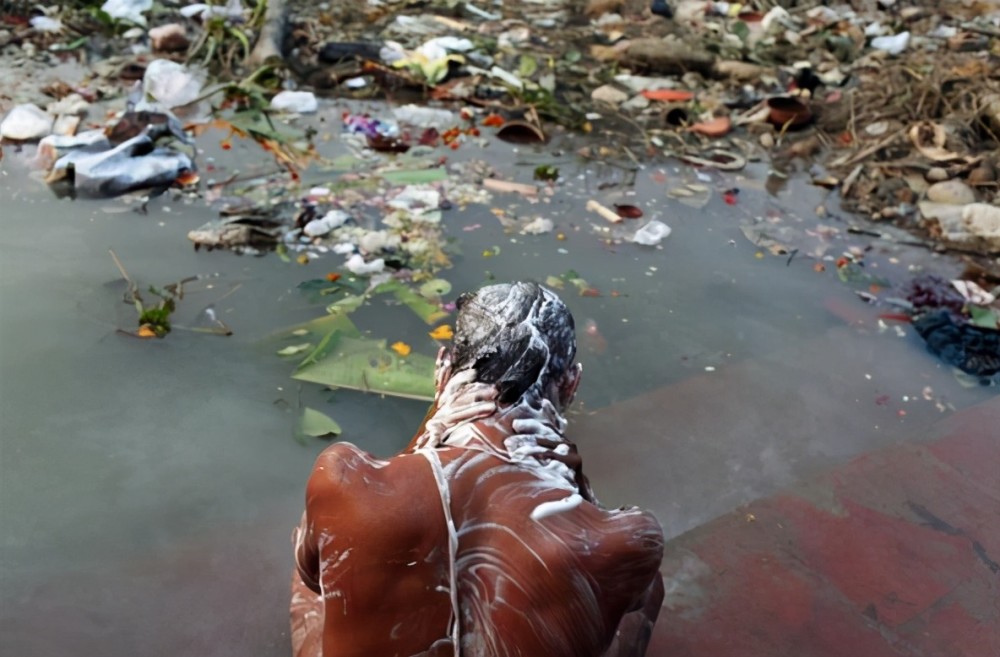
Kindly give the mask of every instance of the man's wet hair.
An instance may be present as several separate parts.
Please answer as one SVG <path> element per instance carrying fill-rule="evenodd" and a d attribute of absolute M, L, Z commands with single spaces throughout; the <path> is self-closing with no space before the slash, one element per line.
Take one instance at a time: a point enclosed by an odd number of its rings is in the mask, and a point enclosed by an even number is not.
<path fill-rule="evenodd" d="M 573 364 L 576 353 L 575 326 L 572 314 L 555 293 L 533 282 L 517 282 L 484 287 L 473 293 L 462 294 L 457 303 L 459 311 L 456 323 L 456 332 L 451 354 L 453 370 L 475 369 L 479 381 L 496 385 L 499 391 L 499 401 L 504 404 L 513 403 L 529 392 L 542 396 L 548 394 L 550 385 L 559 381 Z"/>

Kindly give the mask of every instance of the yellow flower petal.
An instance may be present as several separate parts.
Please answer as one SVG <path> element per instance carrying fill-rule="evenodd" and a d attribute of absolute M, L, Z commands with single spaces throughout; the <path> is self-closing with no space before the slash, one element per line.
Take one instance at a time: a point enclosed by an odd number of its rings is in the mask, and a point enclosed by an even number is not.
<path fill-rule="evenodd" d="M 391 349 L 400 355 L 405 357 L 411 353 L 411 347 L 407 344 L 400 341 L 398 341 L 391 345 Z"/>
<path fill-rule="evenodd" d="M 430 337 L 436 340 L 449 340 L 453 338 L 454 333 L 450 325 L 445 324 L 438 327 L 429 333 Z"/>

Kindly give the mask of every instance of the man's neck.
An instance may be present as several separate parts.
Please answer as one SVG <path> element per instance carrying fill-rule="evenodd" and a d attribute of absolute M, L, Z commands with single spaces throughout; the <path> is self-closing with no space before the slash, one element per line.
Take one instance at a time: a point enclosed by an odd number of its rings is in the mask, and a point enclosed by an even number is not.
<path fill-rule="evenodd" d="M 460 381 L 455 385 L 448 385 L 439 395 L 420 432 L 411 443 L 411 451 L 451 448 L 470 449 L 492 453 L 506 462 L 516 462 L 551 479 L 552 486 L 560 488 L 578 489 L 577 473 L 573 468 L 557 459 L 552 459 L 553 455 L 566 456 L 573 448 L 564 435 L 566 420 L 549 400 L 530 393 L 511 405 L 500 405 L 496 400 L 498 395 L 495 387 L 472 380 Z"/>

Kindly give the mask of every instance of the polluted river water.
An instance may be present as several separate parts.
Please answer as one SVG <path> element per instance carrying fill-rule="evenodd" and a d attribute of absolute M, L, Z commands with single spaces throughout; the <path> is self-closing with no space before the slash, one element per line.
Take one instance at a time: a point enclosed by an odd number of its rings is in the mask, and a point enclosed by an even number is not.
<path fill-rule="evenodd" d="M 405 446 L 426 410 L 422 402 L 331 390 L 291 380 L 294 361 L 277 357 L 268 335 L 324 313 L 295 289 L 300 282 L 338 269 L 342 259 L 332 254 L 303 266 L 277 258 L 193 250 L 185 234 L 215 217 L 209 209 L 168 194 L 138 213 L 118 200 L 57 199 L 26 166 L 31 149 L 7 150 L 0 169 L 0 213 L 4 217 L 0 264 L 0 551 L 0 634 L 6 655 L 288 655 L 288 585 L 292 564 L 290 534 L 302 510 L 304 482 L 324 440 L 294 440 L 296 408 L 311 405 L 339 421 L 346 439 L 381 456 Z M 634 187 L 622 186 L 623 173 L 569 156 L 579 144 L 566 143 L 562 154 L 495 143 L 477 153 L 517 180 L 528 181 L 536 164 L 555 162 L 563 178 L 550 202 L 535 205 L 511 195 L 444 213 L 446 231 L 462 249 L 453 268 L 442 272 L 456 294 L 491 280 L 545 279 L 573 270 L 602 294 L 582 297 L 571 284 L 560 292 L 576 317 L 584 379 L 570 417 L 570 437 L 577 442 L 596 492 L 607 505 L 636 504 L 655 511 L 669 538 L 856 455 L 909 440 L 937 419 L 995 395 L 996 388 L 965 387 L 929 353 L 909 326 L 879 323 L 880 308 L 867 305 L 836 274 L 833 262 L 849 245 L 874 245 L 867 262 L 901 283 L 910 268 L 953 273 L 958 264 L 918 248 L 846 234 L 850 219 L 832 214 L 816 218 L 821 192 L 797 182 L 769 190 L 766 168 L 736 174 L 700 173 L 673 162 L 646 165 L 636 173 Z M 138 340 L 115 331 L 135 323 L 110 247 L 142 286 L 201 275 L 180 304 L 178 322 L 193 322 L 208 307 L 234 331 L 230 338 L 176 330 L 162 340 Z M 822 234 L 821 224 L 839 230 L 824 260 L 774 255 L 748 241 L 739 225 L 756 215 L 780 220 L 806 236 Z M 673 229 L 659 248 L 612 240 L 602 219 L 584 209 L 590 198 L 639 205 L 647 219 L 660 219 Z M 404 341 L 423 354 L 435 353 L 424 324 L 378 300 L 358 313 L 358 325 L 376 337 Z M 491 209 L 512 207 L 554 219 L 555 231 L 540 235 L 506 234 Z M 700 209 L 667 196 L 667 189 L 691 180 L 713 191 Z M 728 203 L 720 190 L 741 189 Z"/>

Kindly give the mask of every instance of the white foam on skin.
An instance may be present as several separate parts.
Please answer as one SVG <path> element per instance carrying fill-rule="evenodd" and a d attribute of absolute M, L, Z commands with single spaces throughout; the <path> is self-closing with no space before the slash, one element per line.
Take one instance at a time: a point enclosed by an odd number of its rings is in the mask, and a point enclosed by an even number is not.
<path fill-rule="evenodd" d="M 552 515 L 576 508 L 583 502 L 583 498 L 579 494 L 575 493 L 566 498 L 539 504 L 530 514 L 531 519 L 537 521 Z"/>
<path fill-rule="evenodd" d="M 536 383 L 513 405 L 501 408 L 497 402 L 498 392 L 496 386 L 477 381 L 476 371 L 469 369 L 453 373 L 448 353 L 443 349 L 439 354 L 436 372 L 437 389 L 435 414 L 425 423 L 424 431 L 415 441 L 414 453 L 422 455 L 428 462 L 440 495 L 448 536 L 448 587 L 452 609 L 449 632 L 456 657 L 460 654 L 462 643 L 460 628 L 461 611 L 458 598 L 458 547 L 460 534 L 478 529 L 483 525 L 456 528 L 452 514 L 449 480 L 467 464 L 459 459 L 447 467 L 443 465 L 437 450 L 451 447 L 481 452 L 536 475 L 538 494 L 559 490 L 569 494 L 564 498 L 541 502 L 528 515 L 535 523 L 553 515 L 573 509 L 584 503 L 573 468 L 550 455 L 568 456 L 572 449 L 563 436 L 567 421 L 549 400 L 542 396 L 542 381 L 546 380 L 552 357 L 536 323 L 543 316 L 546 304 L 561 303 L 554 294 L 546 290 L 544 299 L 537 300 L 521 324 L 531 337 L 531 349 L 546 352 L 546 361 L 540 371 Z M 524 547 L 545 567 L 544 559 L 522 542 Z M 500 445 L 487 437 L 487 432 L 494 437 L 508 434 Z M 538 444 L 542 440 L 557 444 L 553 448 Z M 463 561 L 474 556 L 482 560 L 483 554 L 463 556 Z M 509 528 L 497 526 L 503 530 L 516 536 Z M 479 639 L 495 642 L 497 637 Z M 503 564 L 498 562 L 491 567 L 502 568 Z"/>

